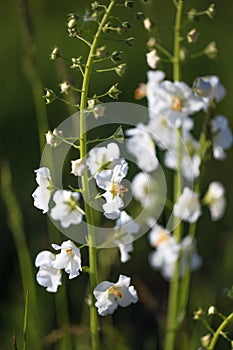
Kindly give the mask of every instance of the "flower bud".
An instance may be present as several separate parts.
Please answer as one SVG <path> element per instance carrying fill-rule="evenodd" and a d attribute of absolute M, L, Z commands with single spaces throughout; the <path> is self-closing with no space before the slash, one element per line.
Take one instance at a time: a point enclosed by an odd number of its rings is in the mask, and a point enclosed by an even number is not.
<path fill-rule="evenodd" d="M 206 12 L 207 16 L 212 19 L 213 19 L 216 13 L 216 6 L 215 4 L 211 4 L 208 8 Z"/>
<path fill-rule="evenodd" d="M 187 51 L 185 47 L 181 47 L 179 51 L 179 57 L 182 62 L 184 62 L 186 59 L 187 55 Z"/>
<path fill-rule="evenodd" d="M 154 23 L 148 16 L 147 18 L 145 18 L 143 22 L 144 26 L 145 29 L 150 32 L 154 26 L 155 25 L 155 21 Z"/>
<path fill-rule="evenodd" d="M 56 96 L 52 90 L 50 89 L 45 88 L 46 94 L 43 96 L 41 96 L 45 99 L 45 103 L 48 104 L 52 103 L 56 98 Z"/>
<path fill-rule="evenodd" d="M 68 94 L 70 90 L 71 86 L 69 82 L 65 81 L 63 83 L 59 84 L 61 91 L 62 95 L 64 92 L 64 94 Z"/>
<path fill-rule="evenodd" d="M 208 310 L 208 315 L 212 315 L 215 314 L 216 310 L 215 306 L 210 306 Z"/>
<path fill-rule="evenodd" d="M 211 338 L 211 334 L 206 334 L 206 335 L 201 337 L 201 344 L 205 349 L 208 348 L 208 347 L 210 343 Z"/>
<path fill-rule="evenodd" d="M 121 92 L 118 88 L 118 84 L 117 83 L 115 84 L 109 89 L 108 93 L 109 97 L 110 97 L 114 99 L 118 99 L 118 97 Z"/>
<path fill-rule="evenodd" d="M 155 49 L 146 54 L 147 61 L 147 65 L 148 64 L 150 68 L 155 69 L 156 69 L 158 64 L 160 60 L 160 58 L 157 54 L 157 50 Z"/>
<path fill-rule="evenodd" d="M 69 67 L 73 69 L 79 68 L 79 67 L 82 63 L 82 56 L 81 56 L 77 58 L 71 58 L 72 65 Z"/>
<path fill-rule="evenodd" d="M 46 138 L 46 143 L 51 146 L 54 147 L 56 147 L 62 143 L 63 133 L 61 130 L 54 129 L 54 132 L 48 131 L 45 136 Z"/>
<path fill-rule="evenodd" d="M 102 30 L 104 34 L 105 33 L 109 33 L 112 27 L 112 26 L 111 22 L 109 22 L 105 24 Z"/>
<path fill-rule="evenodd" d="M 190 22 L 194 21 L 196 16 L 197 10 L 193 8 L 192 9 L 191 8 L 187 14 L 188 19 Z"/>
<path fill-rule="evenodd" d="M 126 64 L 124 63 L 122 64 L 121 64 L 116 67 L 115 66 L 115 71 L 117 74 L 118 75 L 121 77 L 124 75 L 126 68 Z"/>
<path fill-rule="evenodd" d="M 103 47 L 97 48 L 96 53 L 96 57 L 98 58 L 102 58 L 106 57 L 108 53 L 107 54 L 106 46 L 101 46 Z"/>
<path fill-rule="evenodd" d="M 114 51 L 111 55 L 111 61 L 112 59 L 113 63 L 117 63 L 117 62 L 121 61 L 122 57 L 121 59 L 122 51 Z"/>
<path fill-rule="evenodd" d="M 156 39 L 154 37 L 150 37 L 146 44 L 149 50 L 153 50 L 156 46 Z"/>
<path fill-rule="evenodd" d="M 193 28 L 187 35 L 187 39 L 189 43 L 196 43 L 198 41 L 200 34 L 201 33 L 197 32 L 196 28 Z"/>
<path fill-rule="evenodd" d="M 56 60 L 57 58 L 61 57 L 61 52 L 59 48 L 55 46 L 52 51 L 50 55 L 50 59 L 52 60 Z"/>
<path fill-rule="evenodd" d="M 103 117 L 105 113 L 105 107 L 98 99 L 94 99 L 88 100 L 88 111 L 92 112 L 96 120 L 97 119 L 100 117 Z"/>
<path fill-rule="evenodd" d="M 91 3 L 91 9 L 93 10 L 97 10 L 99 8 L 99 4 L 98 1 L 93 1 L 95 2 Z"/>
<path fill-rule="evenodd" d="M 217 54 L 217 50 L 216 43 L 213 41 L 209 43 L 207 47 L 206 47 L 204 51 L 206 56 L 212 59 L 216 58 Z"/>
<path fill-rule="evenodd" d="M 135 14 L 135 18 L 138 20 L 142 20 L 144 18 L 144 14 L 141 12 L 136 12 Z"/>
<path fill-rule="evenodd" d="M 146 96 L 147 94 L 147 85 L 143 83 L 140 83 L 137 89 L 135 89 L 134 96 L 134 97 L 136 100 L 140 100 Z"/>
<path fill-rule="evenodd" d="M 130 47 L 133 46 L 135 39 L 134 37 L 130 37 L 125 40 L 126 44 Z"/>
<path fill-rule="evenodd" d="M 127 9 L 127 7 L 132 8 L 134 5 L 134 1 L 125 1 L 124 5 Z"/>
<path fill-rule="evenodd" d="M 116 131 L 113 136 L 115 140 L 121 143 L 124 143 L 124 133 L 122 127 L 120 126 Z"/>
<path fill-rule="evenodd" d="M 196 320 L 200 320 L 204 314 L 204 312 L 202 308 L 197 308 L 199 309 L 195 311 L 194 314 L 193 319 Z"/>

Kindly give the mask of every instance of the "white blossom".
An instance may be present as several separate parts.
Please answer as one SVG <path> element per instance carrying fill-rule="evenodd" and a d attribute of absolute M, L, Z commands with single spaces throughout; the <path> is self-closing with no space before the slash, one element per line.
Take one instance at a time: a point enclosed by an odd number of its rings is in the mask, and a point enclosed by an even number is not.
<path fill-rule="evenodd" d="M 88 155 L 86 163 L 89 168 L 92 175 L 96 175 L 99 172 L 103 170 L 111 169 L 112 162 L 120 157 L 120 151 L 118 145 L 115 143 L 110 143 L 105 147 L 95 147 L 91 149 Z"/>
<path fill-rule="evenodd" d="M 208 190 L 204 198 L 204 203 L 208 205 L 210 210 L 212 220 L 215 221 L 221 219 L 224 214 L 226 206 L 225 189 L 223 185 L 220 182 L 214 181 L 210 183 Z"/>
<path fill-rule="evenodd" d="M 120 217 L 118 218 L 114 227 L 116 240 L 115 238 L 114 242 L 118 245 L 120 251 L 121 257 L 121 262 L 123 263 L 127 262 L 130 258 L 130 254 L 129 253 L 133 252 L 133 245 L 132 243 L 134 239 L 134 234 L 138 232 L 139 230 L 139 225 L 124 211 L 122 211 Z"/>
<path fill-rule="evenodd" d="M 185 187 L 177 202 L 174 206 L 174 214 L 175 216 L 180 218 L 184 221 L 191 223 L 195 223 L 201 214 L 201 209 L 198 196 L 198 193 L 194 192 L 187 187 Z"/>
<path fill-rule="evenodd" d="M 129 306 L 132 303 L 136 303 L 138 300 L 138 296 L 134 286 L 130 286 L 131 278 L 123 275 L 120 275 L 117 283 L 113 283 L 108 281 L 100 282 L 95 288 L 93 292 L 94 295 L 97 300 L 95 305 L 98 309 L 98 313 L 102 316 L 107 316 L 105 315 L 112 314 L 116 310 L 118 306 L 125 307 Z"/>
<path fill-rule="evenodd" d="M 148 91 L 147 96 L 148 96 L 149 106 L 153 111 L 154 114 L 163 113 L 175 127 L 180 127 L 184 119 L 196 112 L 204 108 L 205 104 L 202 99 L 194 94 L 192 90 L 188 85 L 183 82 L 177 81 L 173 82 L 166 80 L 159 83 L 155 89 L 149 92 L 149 87 L 147 87 Z"/>
<path fill-rule="evenodd" d="M 39 209 L 43 210 L 43 214 L 44 213 L 48 212 L 49 208 L 49 203 L 51 195 L 52 189 L 51 191 L 52 183 L 50 171 L 47 167 L 42 167 L 36 170 L 35 169 L 36 177 L 36 181 L 39 186 L 37 188 L 33 193 L 32 196 L 34 199 L 34 206 L 38 208 Z"/>
<path fill-rule="evenodd" d="M 84 173 L 87 167 L 85 162 L 81 157 L 80 159 L 72 160 L 71 163 L 71 173 L 75 175 L 76 176 L 82 176 Z"/>
<path fill-rule="evenodd" d="M 65 190 L 57 190 L 54 194 L 53 199 L 55 203 L 55 205 L 51 210 L 51 215 L 52 219 L 60 221 L 61 226 L 64 228 L 68 228 L 71 224 L 75 225 L 80 223 L 82 221 L 82 217 L 84 213 L 82 209 L 79 207 L 78 202 L 80 195 L 79 193 Z"/>
<path fill-rule="evenodd" d="M 155 69 L 156 69 L 158 64 L 160 60 L 160 58 L 157 53 L 157 50 L 153 49 L 153 50 L 146 54 L 147 64 L 148 64 L 150 68 Z"/>
<path fill-rule="evenodd" d="M 229 128 L 228 121 L 226 117 L 222 115 L 218 115 L 213 119 L 211 121 L 211 127 L 213 143 L 213 152 L 214 158 L 215 158 L 219 160 L 223 160 L 227 157 L 224 151 L 227 150 L 232 146 L 233 142 L 233 137 L 231 129 Z"/>
<path fill-rule="evenodd" d="M 65 270 L 69 275 L 69 280 L 78 276 L 82 270 L 81 265 L 81 260 L 80 249 L 75 246 L 72 241 L 68 240 L 69 241 L 64 241 L 60 246 L 56 244 L 52 244 L 52 247 L 56 250 L 61 250 L 61 252 L 60 253 L 56 255 L 55 259 L 52 263 L 52 266 L 57 269 L 65 269 Z"/>
<path fill-rule="evenodd" d="M 96 182 L 98 186 L 106 191 L 103 196 L 106 200 L 106 204 L 103 204 L 104 214 L 108 218 L 114 220 L 120 216 L 120 210 L 124 205 L 122 198 L 124 197 L 124 193 L 128 191 L 126 187 L 121 184 L 122 179 L 125 177 L 128 171 L 128 164 L 123 158 L 120 163 L 121 164 L 116 164 L 114 168 L 110 170 L 104 170 L 100 172 L 100 173 L 96 175 Z"/>
<path fill-rule="evenodd" d="M 202 97 L 205 102 L 207 107 L 210 102 L 213 101 L 217 102 L 221 101 L 224 97 L 226 93 L 225 89 L 221 83 L 219 78 L 216 76 L 205 76 L 201 77 L 197 77 L 194 82 L 194 88 L 198 95 Z"/>
<path fill-rule="evenodd" d="M 139 123 L 135 128 L 126 130 L 126 135 L 130 136 L 130 140 L 127 140 L 126 145 L 128 152 L 134 155 L 137 161 L 137 164 L 139 167 L 147 172 L 151 172 L 157 168 L 159 164 L 156 155 L 155 146 L 153 141 L 150 135 L 143 124 Z"/>
<path fill-rule="evenodd" d="M 141 203 L 142 207 L 149 208 L 153 207 L 155 205 L 157 198 L 156 194 L 158 189 L 157 182 L 151 175 L 141 172 L 140 172 L 133 178 L 131 186 L 133 195 L 134 195 L 135 199 Z"/>
<path fill-rule="evenodd" d="M 50 292 L 56 292 L 58 288 L 58 286 L 62 284 L 61 281 L 61 270 L 53 267 L 53 263 L 55 259 L 55 254 L 54 254 L 49 251 L 41 251 L 37 256 L 35 260 L 35 266 L 40 268 L 36 276 L 37 281 L 39 285 L 40 285 L 47 288 L 45 289 Z"/>

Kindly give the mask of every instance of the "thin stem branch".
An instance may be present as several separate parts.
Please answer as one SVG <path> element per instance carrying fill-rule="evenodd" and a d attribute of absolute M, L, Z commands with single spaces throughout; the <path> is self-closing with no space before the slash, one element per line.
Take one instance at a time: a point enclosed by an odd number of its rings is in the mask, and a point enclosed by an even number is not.
<path fill-rule="evenodd" d="M 232 313 L 227 317 L 225 319 L 220 325 L 215 332 L 215 333 L 208 348 L 208 350 L 214 350 L 216 344 L 219 338 L 219 337 L 223 335 L 223 331 L 230 322 L 232 322 L 233 318 L 233 313 Z"/>

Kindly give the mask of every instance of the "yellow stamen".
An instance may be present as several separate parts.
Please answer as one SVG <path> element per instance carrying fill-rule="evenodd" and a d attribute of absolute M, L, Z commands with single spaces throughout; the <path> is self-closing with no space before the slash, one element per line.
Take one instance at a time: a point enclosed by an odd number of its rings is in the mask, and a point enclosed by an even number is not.
<path fill-rule="evenodd" d="M 182 112 L 182 102 L 180 98 L 176 97 L 175 97 L 173 101 L 173 105 L 172 108 L 175 112 L 176 111 Z"/>
<path fill-rule="evenodd" d="M 66 253 L 71 254 L 73 254 L 72 248 L 67 248 L 66 251 Z"/>
<path fill-rule="evenodd" d="M 116 289 L 118 288 L 115 287 L 113 286 L 108 289 L 108 293 L 111 294 L 115 295 L 117 297 L 122 298 L 122 295 L 120 291 Z"/>

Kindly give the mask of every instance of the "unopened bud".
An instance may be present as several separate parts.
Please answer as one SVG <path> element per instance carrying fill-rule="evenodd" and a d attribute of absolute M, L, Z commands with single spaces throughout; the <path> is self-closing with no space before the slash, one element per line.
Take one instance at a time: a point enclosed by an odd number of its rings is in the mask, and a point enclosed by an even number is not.
<path fill-rule="evenodd" d="M 126 7 L 130 7 L 131 9 L 134 5 L 134 1 L 125 1 L 124 6 Z"/>
<path fill-rule="evenodd" d="M 137 89 L 135 89 L 134 96 L 134 97 L 136 100 L 140 100 L 146 96 L 147 94 L 147 85 L 143 83 L 140 83 Z"/>
<path fill-rule="evenodd" d="M 212 43 L 211 41 L 207 47 L 206 47 L 204 51 L 206 56 L 212 59 L 216 58 L 217 54 L 217 49 L 216 44 L 213 40 Z"/>
<path fill-rule="evenodd" d="M 143 22 L 144 26 L 144 27 L 147 31 L 151 31 L 155 24 L 155 22 L 154 22 L 148 17 L 146 18 L 145 18 Z"/>
<path fill-rule="evenodd" d="M 113 135 L 115 140 L 121 143 L 124 143 L 124 133 L 122 127 L 120 126 Z"/>
<path fill-rule="evenodd" d="M 197 28 L 193 28 L 187 35 L 187 39 L 189 43 L 196 43 L 198 41 L 200 34 L 196 29 Z"/>
<path fill-rule="evenodd" d="M 150 37 L 149 40 L 148 39 L 146 46 L 147 44 L 148 49 L 152 50 L 153 49 L 155 48 L 156 44 L 156 39 L 154 37 Z"/>
<path fill-rule="evenodd" d="M 87 168 L 85 161 L 81 158 L 76 160 L 71 161 L 71 173 L 75 175 L 76 176 L 82 176 Z"/>
<path fill-rule="evenodd" d="M 117 63 L 117 62 L 121 61 L 122 57 L 121 59 L 122 51 L 114 51 L 111 55 L 111 61 L 112 59 L 113 63 Z"/>
<path fill-rule="evenodd" d="M 201 344 L 204 348 L 208 348 L 208 347 L 210 343 L 211 338 L 211 334 L 207 334 L 207 335 L 201 337 Z"/>
<path fill-rule="evenodd" d="M 203 309 L 199 308 L 198 307 L 198 311 L 197 309 L 194 313 L 193 319 L 196 320 L 197 320 L 201 319 L 204 314 L 204 313 Z"/>
<path fill-rule="evenodd" d="M 196 16 L 197 10 L 193 8 L 192 9 L 191 8 L 187 14 L 188 19 L 190 22 L 194 21 Z"/>
<path fill-rule="evenodd" d="M 135 14 L 135 18 L 138 20 L 142 20 L 144 17 L 144 13 L 140 12 L 136 12 Z"/>
<path fill-rule="evenodd" d="M 213 19 L 216 13 L 216 6 L 215 4 L 211 4 L 208 8 L 206 12 L 207 16 L 212 19 Z"/>
<path fill-rule="evenodd" d="M 98 1 L 93 1 L 95 2 L 91 3 L 91 6 L 92 10 L 97 10 L 99 8 L 99 4 Z"/>
<path fill-rule="evenodd" d="M 102 30 L 104 33 L 109 33 L 112 27 L 112 26 L 111 22 L 109 22 L 105 24 Z"/>
<path fill-rule="evenodd" d="M 158 64 L 160 60 L 160 58 L 157 54 L 157 50 L 155 49 L 146 54 L 147 64 L 148 64 L 150 68 L 155 69 L 156 69 Z"/>
<path fill-rule="evenodd" d="M 181 47 L 179 51 L 179 57 L 182 62 L 184 62 L 186 59 L 187 55 L 187 51 L 185 47 Z"/>
<path fill-rule="evenodd" d="M 134 37 L 129 37 L 131 38 L 127 38 L 125 41 L 126 43 L 129 47 L 133 46 L 135 39 Z"/>
<path fill-rule="evenodd" d="M 79 67 L 82 63 L 83 59 L 82 61 L 82 56 L 81 56 L 77 58 L 71 58 L 72 66 L 71 64 L 70 68 L 75 69 L 75 68 L 79 68 Z"/>
<path fill-rule="evenodd" d="M 213 306 L 210 306 L 208 310 L 208 315 L 212 315 L 215 314 L 216 310 L 217 309 Z"/>
<path fill-rule="evenodd" d="M 50 89 L 45 88 L 46 94 L 43 96 L 41 96 L 45 99 L 45 103 L 48 104 L 52 103 L 56 98 L 56 96 L 52 90 Z"/>
<path fill-rule="evenodd" d="M 54 129 L 54 132 L 48 131 L 45 136 L 46 138 L 46 143 L 51 146 L 54 147 L 56 147 L 62 143 L 63 133 L 61 130 Z"/>
<path fill-rule="evenodd" d="M 114 99 L 118 99 L 118 97 L 121 92 L 118 88 L 118 84 L 117 83 L 115 84 L 109 89 L 108 93 L 109 97 L 110 97 Z"/>
<path fill-rule="evenodd" d="M 70 90 L 71 86 L 69 82 L 65 81 L 63 82 L 60 84 L 59 84 L 61 91 L 62 94 L 68 94 Z"/>
<path fill-rule="evenodd" d="M 50 53 L 50 58 L 51 60 L 55 60 L 60 57 L 61 57 L 61 52 L 59 48 L 55 46 L 52 50 L 51 55 Z"/>
<path fill-rule="evenodd" d="M 126 64 L 124 63 L 122 64 L 121 64 L 116 67 L 115 66 L 115 71 L 117 74 L 118 75 L 121 77 L 124 75 L 126 68 Z"/>
<path fill-rule="evenodd" d="M 106 46 L 101 46 L 103 47 L 97 48 L 96 53 L 96 57 L 98 58 L 102 58 L 106 57 L 108 53 L 107 54 Z"/>

